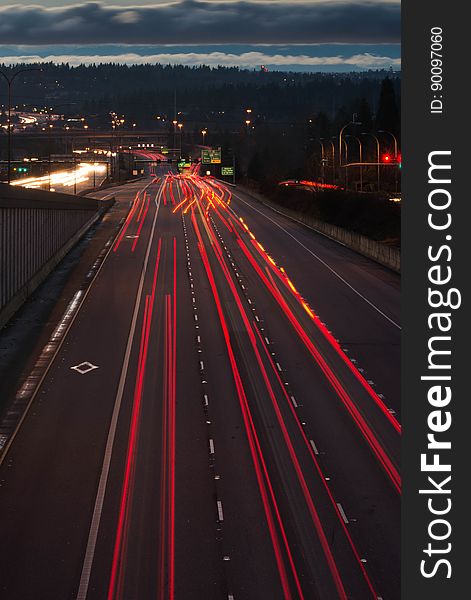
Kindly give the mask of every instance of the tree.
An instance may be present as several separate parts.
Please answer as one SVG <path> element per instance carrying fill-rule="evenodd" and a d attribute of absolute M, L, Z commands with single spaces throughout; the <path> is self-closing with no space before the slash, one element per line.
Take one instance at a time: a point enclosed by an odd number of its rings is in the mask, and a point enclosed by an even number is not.
<path fill-rule="evenodd" d="M 357 111 L 358 120 L 362 125 L 363 129 L 366 131 L 370 131 L 372 127 L 373 115 L 369 104 L 366 98 L 364 97 L 360 100 Z"/>
<path fill-rule="evenodd" d="M 399 114 L 396 100 L 396 96 L 392 82 L 390 78 L 386 77 L 383 81 L 381 86 L 378 109 L 376 117 L 376 128 L 379 130 L 385 130 L 391 132 L 398 136 L 400 127 L 399 122 Z"/>

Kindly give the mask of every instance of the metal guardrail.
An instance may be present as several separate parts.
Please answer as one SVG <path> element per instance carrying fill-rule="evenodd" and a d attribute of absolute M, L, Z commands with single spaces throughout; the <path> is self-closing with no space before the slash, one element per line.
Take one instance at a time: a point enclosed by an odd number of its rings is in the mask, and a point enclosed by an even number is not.
<path fill-rule="evenodd" d="M 325 222 L 275 203 L 268 200 L 259 194 L 243 187 L 240 187 L 244 192 L 255 200 L 269 207 L 273 210 L 326 236 L 373 260 L 394 271 L 400 274 L 401 268 L 401 252 L 400 248 L 389 246 L 371 239 L 361 234 Z"/>
<path fill-rule="evenodd" d="M 288 209 L 285 207 L 276 205 L 276 210 L 280 213 L 285 215 L 301 223 L 363 255 L 400 274 L 401 268 L 401 252 L 399 248 L 390 246 L 371 239 L 361 234 L 319 220 Z M 273 209 L 273 204 L 269 204 Z"/>
<path fill-rule="evenodd" d="M 81 198 L 65 194 L 53 194 L 38 190 L 27 190 L 0 184 L 0 327 L 4 324 L 13 313 L 55 266 L 68 250 L 98 218 L 102 211 L 111 206 L 114 200 L 103 201 L 90 198 Z"/>

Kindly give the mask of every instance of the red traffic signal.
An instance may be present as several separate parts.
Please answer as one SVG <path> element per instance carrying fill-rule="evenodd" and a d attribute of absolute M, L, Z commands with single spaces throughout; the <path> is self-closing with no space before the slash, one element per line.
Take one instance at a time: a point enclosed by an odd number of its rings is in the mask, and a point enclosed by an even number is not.
<path fill-rule="evenodd" d="M 392 158 L 390 154 L 387 153 L 383 155 L 382 160 L 385 163 L 390 163 L 392 160 Z"/>

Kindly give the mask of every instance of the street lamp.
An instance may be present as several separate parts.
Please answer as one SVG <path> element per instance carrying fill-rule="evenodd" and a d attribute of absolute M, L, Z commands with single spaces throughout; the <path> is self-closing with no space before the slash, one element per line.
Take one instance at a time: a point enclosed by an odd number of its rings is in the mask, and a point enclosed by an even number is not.
<path fill-rule="evenodd" d="M 378 133 L 381 133 L 386 134 L 392 137 L 394 141 L 394 157 L 395 163 L 397 163 L 398 157 L 398 142 L 396 137 L 392 132 L 384 130 L 379 130 Z M 396 164 L 395 173 L 395 190 L 397 193 L 398 183 L 398 173 L 397 166 Z"/>
<path fill-rule="evenodd" d="M 332 183 L 335 184 L 335 147 L 334 142 L 330 139 L 320 138 L 321 142 L 325 141 L 330 143 L 332 147 Z"/>
<path fill-rule="evenodd" d="M 208 130 L 204 129 L 201 131 L 202 137 L 202 143 L 203 147 L 205 143 L 205 137 L 207 133 L 207 131 Z"/>
<path fill-rule="evenodd" d="M 351 135 L 346 135 L 345 138 L 354 139 L 358 142 L 359 146 L 359 158 L 360 166 L 359 164 L 360 176 L 360 191 L 363 191 L 363 186 L 362 165 L 362 160 L 363 162 L 362 155 L 362 145 L 361 141 L 357 136 Z"/>
<path fill-rule="evenodd" d="M 177 138 L 177 127 L 178 121 L 175 119 L 173 119 L 172 123 L 174 127 L 174 137 L 173 144 L 174 152 L 176 152 Z"/>
<path fill-rule="evenodd" d="M 368 135 L 374 138 L 377 148 L 377 190 L 379 193 L 380 189 L 380 144 L 379 140 L 377 136 L 371 133 L 362 132 L 361 134 L 362 136 L 366 136 Z"/>
<path fill-rule="evenodd" d="M 346 139 L 342 139 L 342 142 L 345 148 L 345 164 L 344 162 L 345 170 L 345 191 L 348 191 L 348 145 L 346 141 Z"/>
<path fill-rule="evenodd" d="M 351 125 L 361 125 L 361 122 L 356 121 L 356 113 L 354 113 L 353 116 L 352 121 L 351 121 L 342 127 L 339 133 L 339 169 L 341 168 L 342 164 L 342 138 L 344 130 Z"/>
<path fill-rule="evenodd" d="M 342 166 L 342 136 L 345 129 L 351 125 L 360 125 L 363 123 L 356 121 L 356 112 L 355 114 L 354 112 L 352 121 L 351 121 L 342 127 L 339 133 L 339 166 Z"/>
<path fill-rule="evenodd" d="M 325 161 L 326 163 L 325 154 L 325 150 L 323 142 L 321 138 L 320 140 L 316 140 L 320 143 L 321 147 L 321 174 L 322 182 L 324 185 L 325 181 Z"/>
<path fill-rule="evenodd" d="M 12 87 L 13 83 L 17 76 L 22 73 L 34 71 L 43 71 L 39 68 L 25 68 L 18 71 L 11 76 L 9 76 L 4 72 L 0 70 L 0 73 L 7 83 L 8 87 L 8 118 L 7 122 L 8 130 L 8 142 L 7 158 L 8 162 L 7 171 L 7 181 L 9 185 L 11 182 L 11 131 L 12 127 L 11 120 L 11 109 L 12 91 Z"/>
<path fill-rule="evenodd" d="M 396 136 L 391 132 L 390 131 L 382 130 L 378 130 L 378 133 L 381 133 L 386 134 L 392 137 L 394 142 L 394 156 L 395 160 L 397 160 L 398 152 L 398 144 Z"/>
<path fill-rule="evenodd" d="M 180 159 L 182 155 L 182 131 L 183 125 L 182 123 L 178 123 L 179 133 L 180 134 L 179 139 L 179 149 Z"/>

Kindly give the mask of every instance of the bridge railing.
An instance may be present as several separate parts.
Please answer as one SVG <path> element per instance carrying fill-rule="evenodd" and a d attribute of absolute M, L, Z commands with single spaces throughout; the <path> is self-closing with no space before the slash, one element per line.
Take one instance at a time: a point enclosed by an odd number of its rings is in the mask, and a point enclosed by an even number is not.
<path fill-rule="evenodd" d="M 78 240 L 114 201 L 72 196 L 67 194 L 50 193 L 38 190 L 27 190 L 0 184 L 0 327 L 2 327 L 31 293 L 38 286 Z"/>

